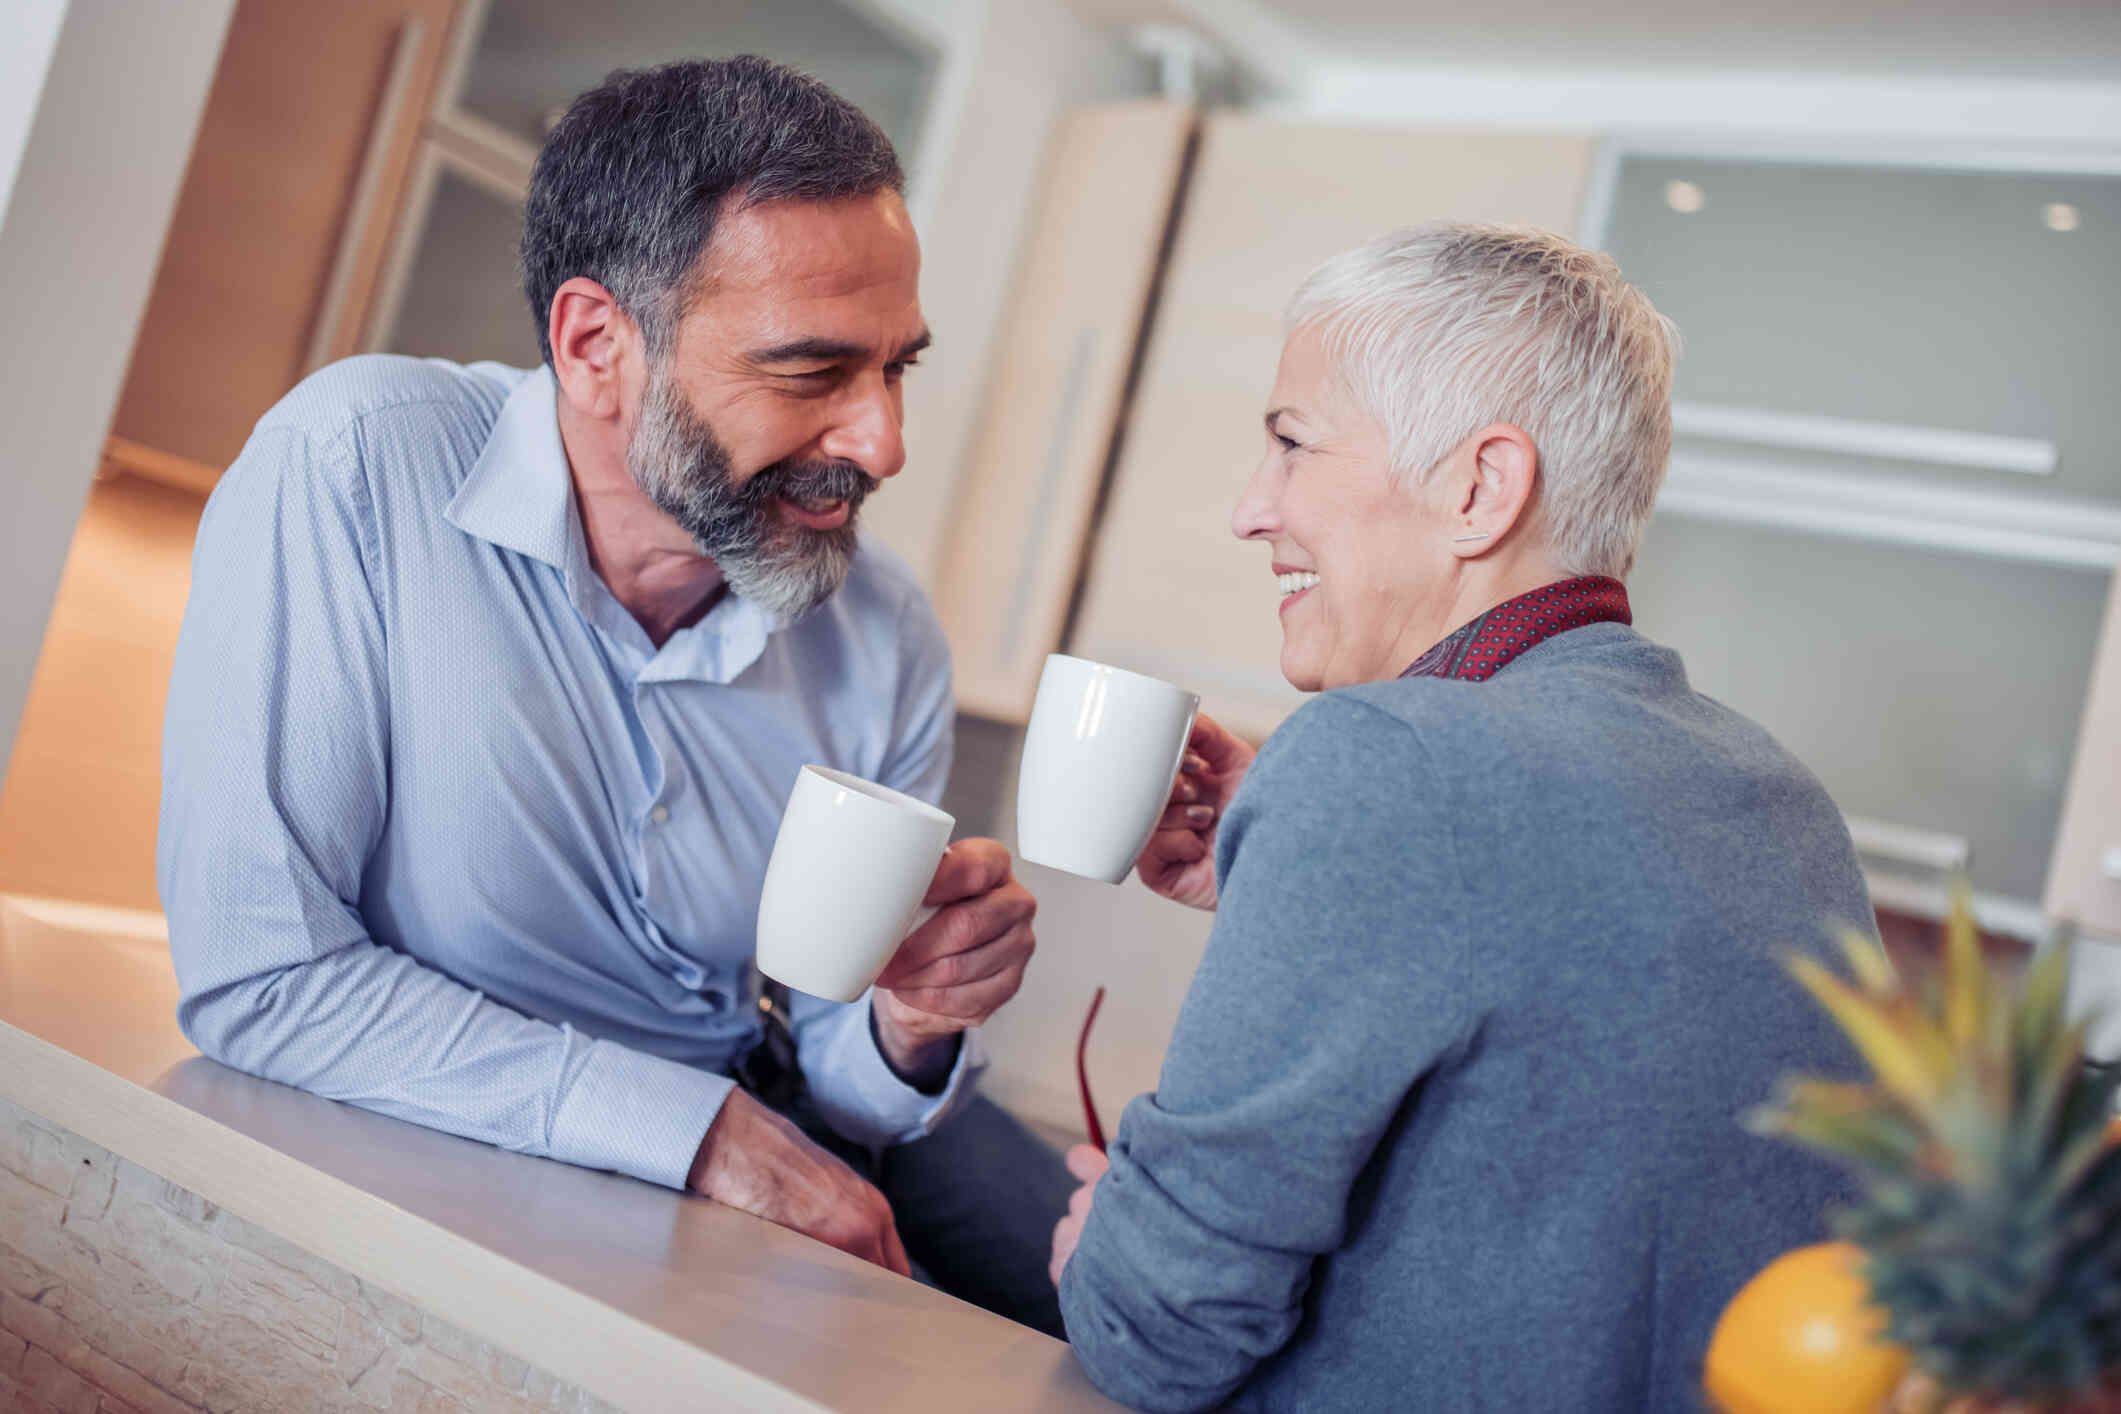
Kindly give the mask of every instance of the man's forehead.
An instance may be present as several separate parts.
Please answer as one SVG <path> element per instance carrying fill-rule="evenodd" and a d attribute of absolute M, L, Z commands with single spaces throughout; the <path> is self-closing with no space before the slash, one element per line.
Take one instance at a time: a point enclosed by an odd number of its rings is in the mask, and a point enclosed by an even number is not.
<path fill-rule="evenodd" d="M 716 223 L 704 272 L 706 289 L 736 293 L 766 290 L 820 298 L 897 285 L 917 286 L 920 249 L 905 208 L 895 193 L 886 192 L 829 202 L 779 201 L 730 210 Z"/>

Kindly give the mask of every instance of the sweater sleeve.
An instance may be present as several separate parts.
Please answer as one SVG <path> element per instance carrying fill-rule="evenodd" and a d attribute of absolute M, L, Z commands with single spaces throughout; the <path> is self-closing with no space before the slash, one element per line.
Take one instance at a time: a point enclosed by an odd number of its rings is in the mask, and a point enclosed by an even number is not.
<path fill-rule="evenodd" d="M 1423 1080 L 1470 1032 L 1462 887 L 1451 827 L 1452 812 L 1411 730 L 1372 706 L 1326 696 L 1301 709 L 1265 746 L 1220 831 L 1218 920 L 1179 1019 L 1156 1092 L 1128 1105 L 1060 1293 L 1069 1337 L 1088 1373 L 1109 1395 L 1145 1411 L 1197 1410 L 1218 1405 L 1295 1332 L 1313 1263 L 1343 1243 L 1351 1191 L 1384 1133 Z"/>

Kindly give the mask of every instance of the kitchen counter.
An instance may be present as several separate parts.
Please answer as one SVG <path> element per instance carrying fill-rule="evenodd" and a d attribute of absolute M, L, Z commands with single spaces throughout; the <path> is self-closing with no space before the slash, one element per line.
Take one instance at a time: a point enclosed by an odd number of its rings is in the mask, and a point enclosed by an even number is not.
<path fill-rule="evenodd" d="M 1029 1411 L 1110 1410 L 1061 1343 L 733 1209 L 630 1179 L 506 1152 L 245 1076 L 198 1056 L 174 1024 L 176 987 L 158 915 L 0 896 L 0 1096 L 493 1345 L 626 1410 Z"/>

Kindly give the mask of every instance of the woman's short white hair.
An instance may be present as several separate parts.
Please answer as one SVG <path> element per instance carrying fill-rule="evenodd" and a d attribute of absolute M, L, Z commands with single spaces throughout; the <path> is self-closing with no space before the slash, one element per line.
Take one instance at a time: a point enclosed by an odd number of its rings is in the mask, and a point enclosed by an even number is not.
<path fill-rule="evenodd" d="M 1671 442 L 1670 398 L 1678 331 L 1604 254 L 1582 249 L 1550 233 L 1527 228 L 1438 223 L 1400 230 L 1328 260 L 1307 279 L 1288 306 L 1287 329 L 1318 326 L 1334 372 L 1348 394 L 1386 430 L 1395 470 L 1417 483 L 1461 441 L 1491 422 L 1515 424 L 1531 437 L 1540 455 L 1539 522 L 1549 551 L 1568 574 L 1627 574 L 1665 473 Z"/>

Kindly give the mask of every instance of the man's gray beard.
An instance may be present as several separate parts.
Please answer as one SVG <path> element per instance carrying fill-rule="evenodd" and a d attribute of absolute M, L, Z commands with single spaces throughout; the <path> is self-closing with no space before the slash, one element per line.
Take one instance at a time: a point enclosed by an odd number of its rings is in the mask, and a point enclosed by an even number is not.
<path fill-rule="evenodd" d="M 713 559 L 730 591 L 756 604 L 780 625 L 793 623 L 832 596 L 844 581 L 858 545 L 854 519 L 861 502 L 877 483 L 852 462 L 780 462 L 767 466 L 739 485 L 732 483 L 728 451 L 688 404 L 660 361 L 651 374 L 640 417 L 627 447 L 627 467 L 644 492 L 691 536 L 701 553 Z M 848 501 L 849 519 L 836 529 L 820 531 L 782 520 L 774 503 L 779 499 Z"/>

